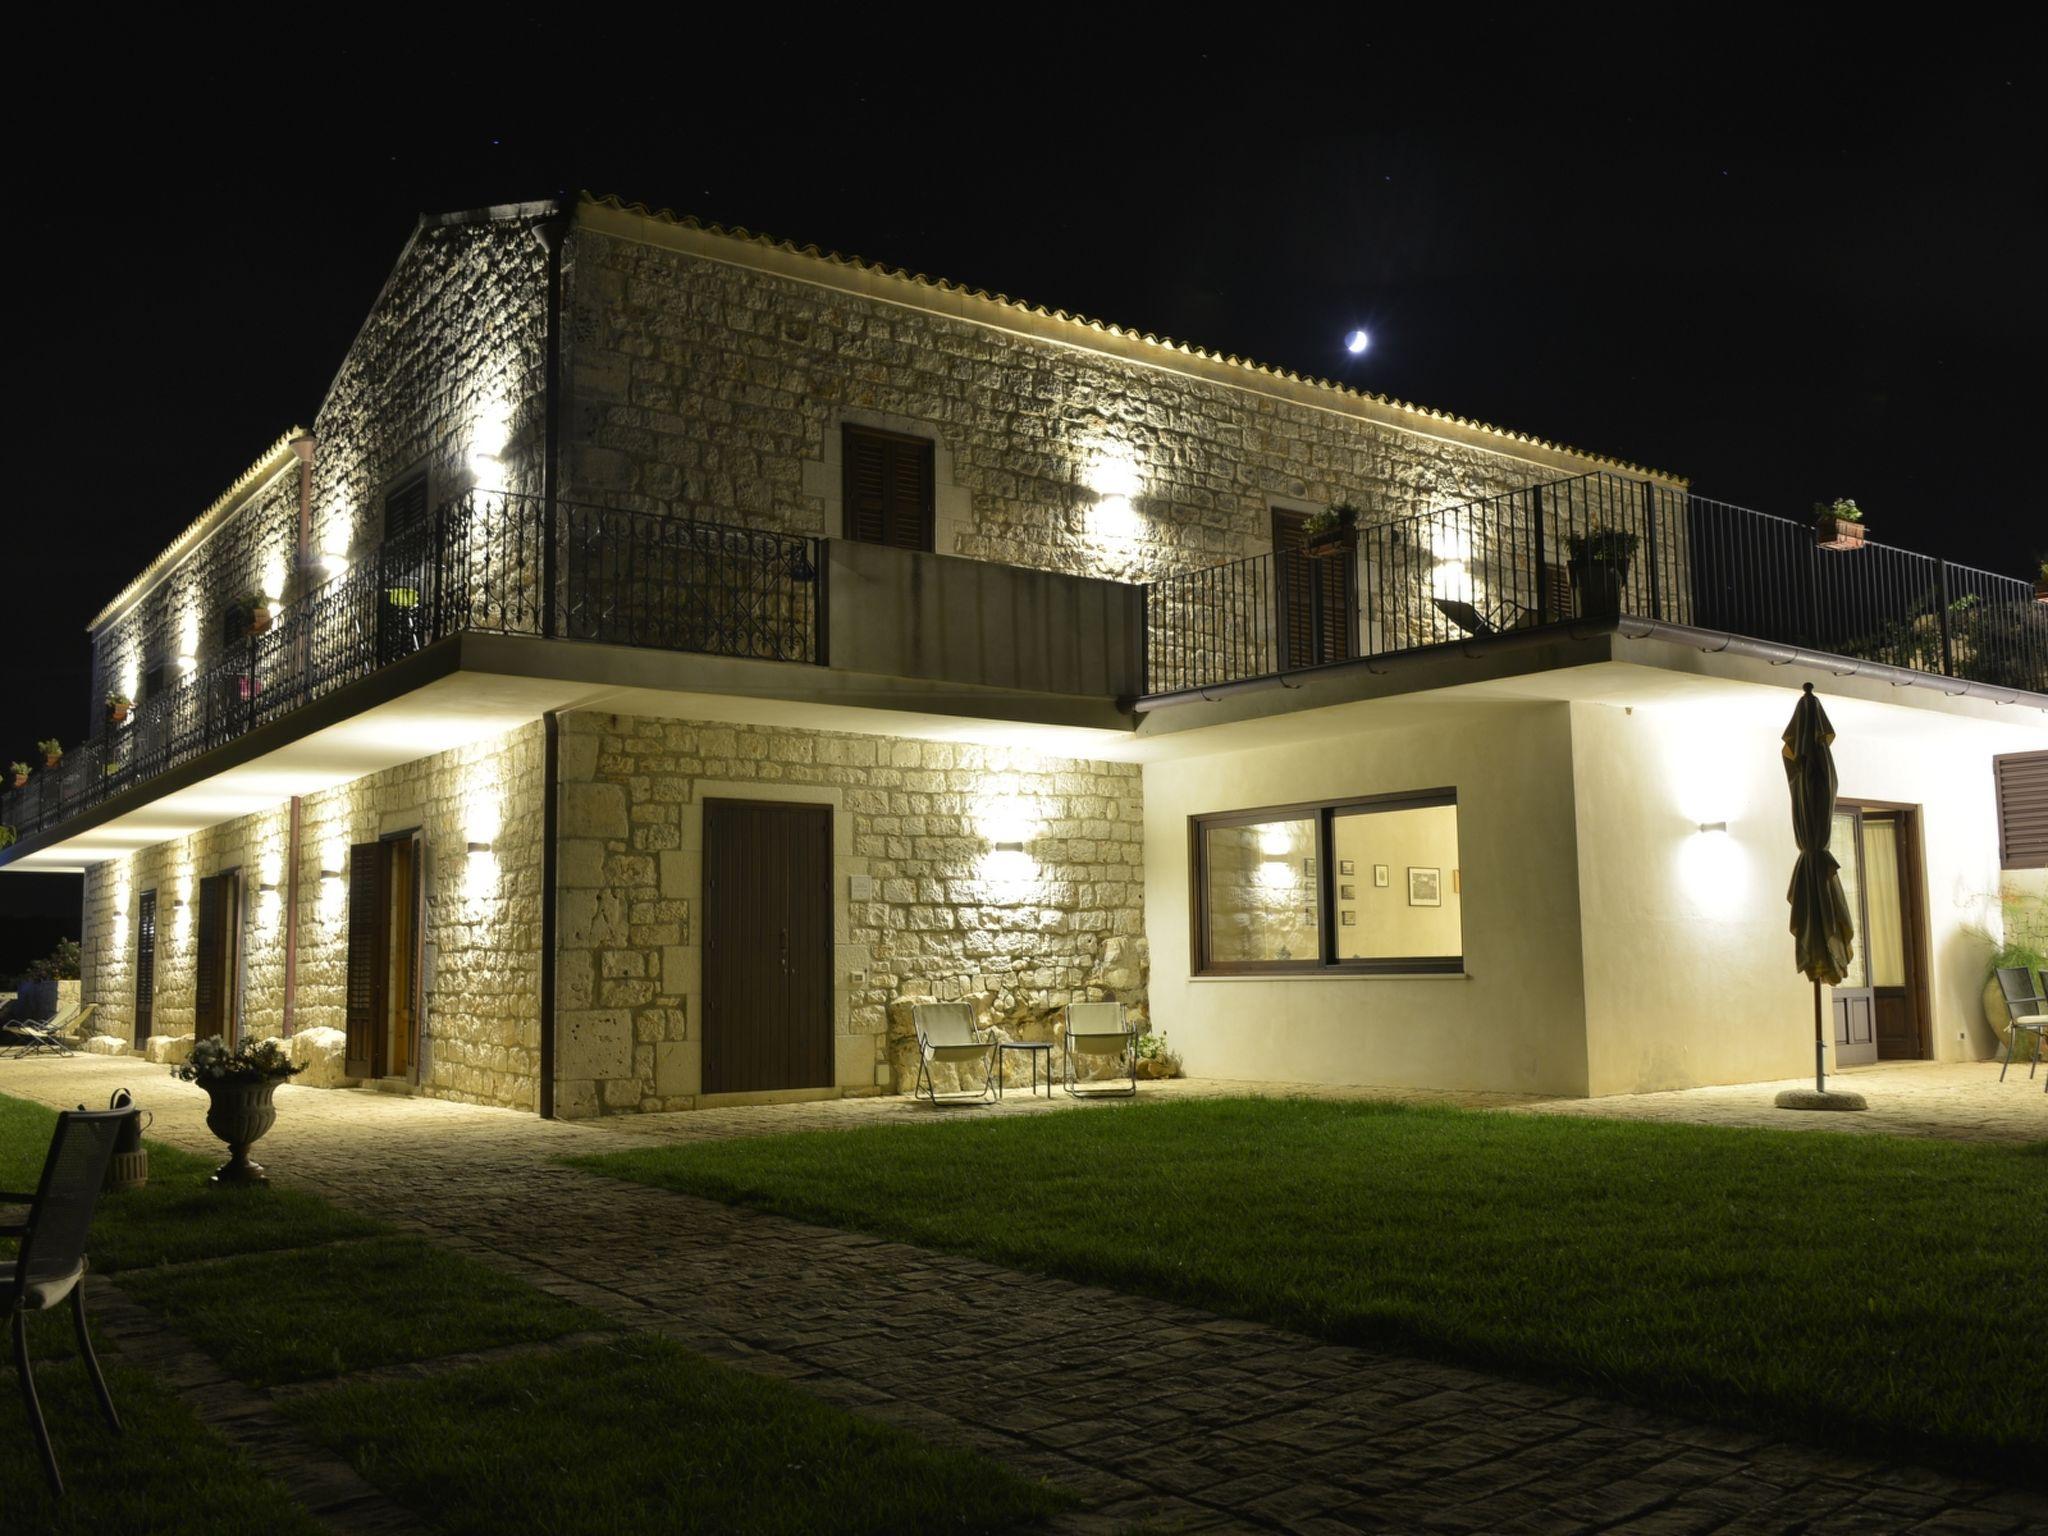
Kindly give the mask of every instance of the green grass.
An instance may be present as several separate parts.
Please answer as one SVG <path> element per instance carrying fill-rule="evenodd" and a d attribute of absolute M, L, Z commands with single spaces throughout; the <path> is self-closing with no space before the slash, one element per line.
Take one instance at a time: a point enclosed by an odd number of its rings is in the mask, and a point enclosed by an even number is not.
<path fill-rule="evenodd" d="M 205 1180 L 222 1159 L 207 1159 L 152 1141 L 149 1145 L 150 1181 L 143 1189 L 104 1196 L 95 1217 L 88 1253 L 94 1270 L 108 1273 L 232 1254 L 286 1248 L 372 1234 L 384 1229 L 377 1223 L 337 1209 L 317 1197 L 280 1184 L 251 1190 L 213 1188 Z M 0 1188 L 32 1193 L 39 1178 L 56 1114 L 42 1105 L 0 1095 Z"/>
<path fill-rule="evenodd" d="M 215 1263 L 125 1276 L 123 1286 L 245 1382 L 267 1386 L 611 1327 L 606 1319 L 421 1238 L 397 1235 L 322 1247 L 245 1255 Z"/>
<path fill-rule="evenodd" d="M 1112 1113 L 973 1119 L 645 1149 L 574 1160 L 604 1173 L 1287 1326 L 1339 1342 L 1395 1347 L 1871 1451 L 1962 1461 L 1993 1475 L 2038 1476 L 2041 1458 L 1998 1453 L 2048 1445 L 2048 1378 L 2014 1299 L 2048 1284 L 2048 1143 L 2022 1148 L 1860 1135 L 1766 1132 L 1299 1100 L 1253 1099 L 1135 1106 Z"/>
<path fill-rule="evenodd" d="M 280 1486 L 263 1475 L 147 1373 L 123 1366 L 117 1353 L 95 1341 L 126 1432 L 116 1436 L 105 1423 L 81 1365 L 64 1350 L 37 1352 L 36 1383 L 68 1493 L 61 1502 L 50 1497 L 9 1363 L 0 1373 L 7 1378 L 0 1400 L 0 1528 L 10 1533 L 88 1536 L 148 1532 L 155 1536 L 317 1536 L 322 1530 Z"/>
<path fill-rule="evenodd" d="M 338 1386 L 290 1405 L 304 1431 L 349 1456 L 366 1475 L 452 1536 L 494 1536 L 507 1531 L 575 1531 L 587 1536 L 646 1532 L 795 1533 L 1004 1530 L 1067 1507 L 1069 1501 L 971 1454 L 934 1448 L 909 1435 L 826 1406 L 792 1387 L 712 1364 L 659 1337 L 636 1335 L 551 1356 L 523 1357 L 424 1379 Z"/>

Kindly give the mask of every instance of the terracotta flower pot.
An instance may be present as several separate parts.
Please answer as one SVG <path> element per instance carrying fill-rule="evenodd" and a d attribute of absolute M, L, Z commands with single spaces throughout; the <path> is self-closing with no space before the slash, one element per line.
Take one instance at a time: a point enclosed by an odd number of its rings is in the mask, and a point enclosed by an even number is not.
<path fill-rule="evenodd" d="M 252 636 L 264 634 L 271 629 L 273 622 L 273 611 L 267 606 L 252 608 L 249 616 L 248 633 Z"/>
<path fill-rule="evenodd" d="M 29 780 L 29 775 L 26 773 L 18 773 L 12 776 L 12 783 L 13 787 L 18 788 L 25 787 Z"/>
<path fill-rule="evenodd" d="M 249 1159 L 248 1148 L 271 1128 L 277 1116 L 272 1097 L 280 1079 L 271 1078 L 255 1082 L 203 1083 L 211 1102 L 205 1119 L 210 1130 L 229 1146 L 231 1157 L 212 1175 L 211 1182 L 219 1186 L 268 1182 L 264 1168 Z"/>
<path fill-rule="evenodd" d="M 45 759 L 46 768 L 51 769 L 55 769 L 60 766 L 62 759 L 60 754 L 54 755 L 46 754 Z"/>
<path fill-rule="evenodd" d="M 1815 523 L 1816 543 L 1821 548 L 1835 550 L 1859 549 L 1865 542 L 1865 529 L 1862 523 L 1826 514 L 1817 518 Z"/>

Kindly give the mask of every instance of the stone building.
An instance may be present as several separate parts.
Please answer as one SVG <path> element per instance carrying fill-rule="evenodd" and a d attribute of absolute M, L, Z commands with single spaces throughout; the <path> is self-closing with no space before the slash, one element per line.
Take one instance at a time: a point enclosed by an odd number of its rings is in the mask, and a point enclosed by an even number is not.
<path fill-rule="evenodd" d="M 1799 681 L 1819 682 L 1835 717 L 1869 964 L 1835 994 L 1838 1059 L 1986 1052 L 1972 906 L 2048 861 L 2015 809 L 2048 763 L 2048 643 L 2029 587 L 1874 546 L 1817 551 L 1811 529 L 1698 498 L 1682 479 L 1180 343 L 835 255 L 589 198 L 423 218 L 315 412 L 274 444 L 94 620 L 91 738 L 0 800 L 0 868 L 85 871 L 84 985 L 102 1047 L 173 1055 L 195 1036 L 291 1036 L 339 1081 L 572 1116 L 904 1088 L 910 1001 L 964 998 L 1010 1036 L 1048 1038 L 1067 1001 L 1119 1000 L 1201 1074 L 1588 1093 L 1784 1075 L 1806 1066 L 1803 989 L 1780 934 L 1790 845 L 1776 743 Z"/>

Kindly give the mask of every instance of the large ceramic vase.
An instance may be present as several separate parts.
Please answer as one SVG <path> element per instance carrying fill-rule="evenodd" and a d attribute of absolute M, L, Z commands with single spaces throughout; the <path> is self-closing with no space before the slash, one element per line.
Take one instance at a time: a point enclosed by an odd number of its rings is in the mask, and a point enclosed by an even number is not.
<path fill-rule="evenodd" d="M 270 1078 L 255 1082 L 205 1084 L 211 1103 L 205 1119 L 210 1130 L 230 1147 L 230 1160 L 214 1172 L 210 1181 L 219 1186 L 267 1183 L 266 1171 L 248 1157 L 249 1146 L 267 1133 L 277 1119 L 273 1096 L 280 1079 Z"/>

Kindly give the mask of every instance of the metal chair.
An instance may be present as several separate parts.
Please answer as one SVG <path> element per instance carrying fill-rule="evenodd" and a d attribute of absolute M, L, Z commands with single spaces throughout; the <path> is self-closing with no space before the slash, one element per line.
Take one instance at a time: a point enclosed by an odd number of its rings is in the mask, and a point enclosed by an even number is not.
<path fill-rule="evenodd" d="M 920 1089 L 929 1104 L 988 1102 L 994 1091 L 999 1039 L 992 1030 L 985 1035 L 975 1027 L 972 1005 L 963 1002 L 913 1005 L 913 1017 L 919 1051 L 919 1067 L 912 1097 L 916 1097 Z M 982 1066 L 983 1082 L 979 1093 L 963 1090 L 941 1096 L 936 1092 L 930 1068 L 933 1062 L 951 1064 L 957 1069 L 977 1062 Z"/>
<path fill-rule="evenodd" d="M 76 1004 L 46 1021 L 31 1021 L 19 1018 L 11 1019 L 0 1025 L 0 1037 L 8 1041 L 4 1049 L 16 1058 L 39 1054 L 69 1056 L 76 1053 L 64 1037 L 65 1033 L 75 1028 L 85 1011 Z"/>
<path fill-rule="evenodd" d="M 50 1310 L 70 1297 L 79 1351 L 106 1417 L 117 1434 L 123 1428 L 91 1345 L 84 1306 L 85 1242 L 119 1135 L 136 1111 L 130 1107 L 99 1111 L 71 1110 L 59 1114 L 37 1190 L 31 1195 L 0 1191 L 0 1204 L 29 1205 L 26 1221 L 0 1224 L 0 1235 L 19 1238 L 16 1258 L 0 1262 L 0 1294 L 10 1315 L 14 1363 L 52 1493 L 62 1497 L 63 1485 L 35 1389 L 27 1345 L 26 1312 Z"/>
<path fill-rule="evenodd" d="M 2029 1033 L 2035 1038 L 2028 1076 L 2031 1081 L 2040 1062 L 2044 1044 L 2048 1044 L 2048 997 L 2044 997 L 2030 970 L 2023 967 L 1998 967 L 1996 976 L 2010 1014 L 2010 1026 L 2004 1062 L 2001 1066 L 2000 1081 L 2004 1081 L 2021 1033 Z M 2048 1092 L 2048 1082 L 2044 1082 L 2044 1092 Z"/>
<path fill-rule="evenodd" d="M 1072 1098 L 1133 1097 L 1137 1090 L 1136 1066 L 1138 1051 L 1137 1027 L 1129 1023 L 1123 1004 L 1116 1001 L 1068 1004 L 1063 1011 L 1065 1089 Z M 1100 1058 L 1122 1057 L 1129 1075 L 1128 1083 L 1106 1088 L 1077 1086 L 1075 1059 L 1077 1054 Z"/>

